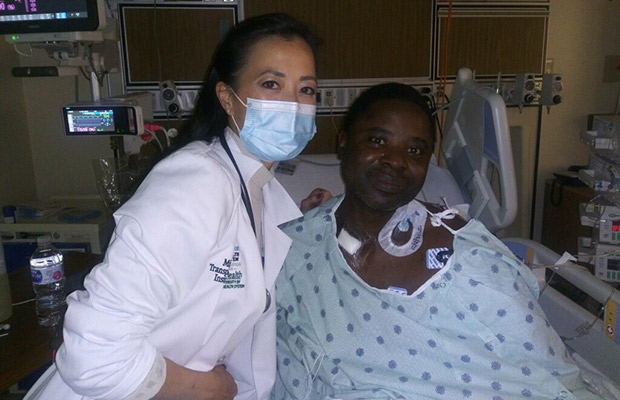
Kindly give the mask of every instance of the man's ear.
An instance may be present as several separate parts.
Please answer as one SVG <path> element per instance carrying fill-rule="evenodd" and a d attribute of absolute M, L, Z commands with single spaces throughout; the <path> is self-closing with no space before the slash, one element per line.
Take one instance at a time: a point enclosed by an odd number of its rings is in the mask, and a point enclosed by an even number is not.
<path fill-rule="evenodd" d="M 216 84 L 216 94 L 220 103 L 222 107 L 228 115 L 233 115 L 233 95 L 231 92 L 229 87 L 223 82 L 221 81 Z"/>
<path fill-rule="evenodd" d="M 346 132 L 342 130 L 340 130 L 338 134 L 338 139 L 337 156 L 339 160 L 343 160 L 344 151 L 346 146 L 346 142 L 347 136 Z"/>

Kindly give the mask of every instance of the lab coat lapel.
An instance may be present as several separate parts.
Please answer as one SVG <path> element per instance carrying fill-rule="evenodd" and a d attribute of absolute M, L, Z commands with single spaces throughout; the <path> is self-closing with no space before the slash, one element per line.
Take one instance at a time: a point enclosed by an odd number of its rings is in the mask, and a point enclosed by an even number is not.
<path fill-rule="evenodd" d="M 266 240 L 265 253 L 265 284 L 268 289 L 272 287 L 279 272 L 293 240 L 283 232 L 278 226 L 293 219 L 301 217 L 302 213 L 279 182 L 274 177 L 263 189 L 264 211 L 264 231 Z"/>
<path fill-rule="evenodd" d="M 244 180 L 247 186 L 250 179 L 263 164 L 259 161 L 254 159 L 242 153 L 232 135 L 234 135 L 230 129 L 231 128 L 226 128 L 225 134 L 226 136 L 226 141 L 240 170 Z M 219 154 L 222 159 L 226 160 L 225 163 L 229 165 L 234 174 L 237 178 L 234 180 L 238 180 L 238 176 L 231 161 L 222 146 L 220 145 L 214 147 L 215 151 Z"/>
<path fill-rule="evenodd" d="M 265 245 L 265 262 L 264 275 L 266 288 L 271 289 L 282 266 L 292 240 L 277 227 L 281 224 L 302 216 L 301 211 L 274 176 L 263 188 L 263 222 Z M 227 127 L 226 132 L 227 142 L 246 181 L 251 177 L 262 164 L 258 161 L 244 155 L 240 150 L 232 136 L 232 131 Z M 221 146 L 216 146 L 216 150 L 223 159 L 229 159 Z"/>

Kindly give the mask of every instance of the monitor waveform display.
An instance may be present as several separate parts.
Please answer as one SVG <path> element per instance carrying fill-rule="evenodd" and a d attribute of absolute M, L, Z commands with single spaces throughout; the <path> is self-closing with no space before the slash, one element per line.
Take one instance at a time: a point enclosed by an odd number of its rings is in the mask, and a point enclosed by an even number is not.
<path fill-rule="evenodd" d="M 70 132 L 91 132 L 95 133 L 100 132 L 115 132 L 114 115 L 114 110 L 72 110 L 67 112 L 67 121 Z"/>

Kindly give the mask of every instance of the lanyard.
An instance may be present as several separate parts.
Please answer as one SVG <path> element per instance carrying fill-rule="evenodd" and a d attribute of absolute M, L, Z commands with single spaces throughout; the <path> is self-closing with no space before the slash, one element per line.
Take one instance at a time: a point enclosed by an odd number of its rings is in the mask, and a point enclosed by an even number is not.
<path fill-rule="evenodd" d="M 239 176 L 240 180 L 241 193 L 242 199 L 248 214 L 253 230 L 256 236 L 256 230 L 252 208 L 248 191 L 241 173 L 239 168 L 225 139 L 225 134 L 222 134 L 220 137 L 221 142 L 224 149 L 231 160 Z M 265 287 L 266 297 L 266 304 L 263 313 L 267 311 L 271 304 L 271 295 L 268 289 Z M 264 259 L 261 259 L 262 263 L 264 269 Z"/>
<path fill-rule="evenodd" d="M 256 230 L 252 208 L 248 191 L 241 173 L 239 168 L 234 158 L 225 138 L 225 134 L 222 134 L 220 137 L 221 144 L 232 162 L 239 176 L 240 180 L 241 196 L 249 217 L 251 224 L 253 230 L 256 236 Z"/>

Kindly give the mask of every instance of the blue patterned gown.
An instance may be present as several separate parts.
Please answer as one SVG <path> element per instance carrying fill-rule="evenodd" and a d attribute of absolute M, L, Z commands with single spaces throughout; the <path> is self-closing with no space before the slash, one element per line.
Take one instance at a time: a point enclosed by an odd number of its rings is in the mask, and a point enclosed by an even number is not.
<path fill-rule="evenodd" d="M 455 234 L 454 253 L 448 264 L 410 296 L 370 287 L 348 267 L 337 244 L 334 210 L 342 198 L 335 198 L 283 227 L 294 241 L 277 282 L 277 325 L 278 375 L 272 398 L 277 399 L 471 399 L 479 400 L 538 399 L 599 399 L 586 390 L 578 369 L 538 303 L 538 285 L 530 270 L 515 258 L 509 250 L 478 221 L 472 220 Z"/>

